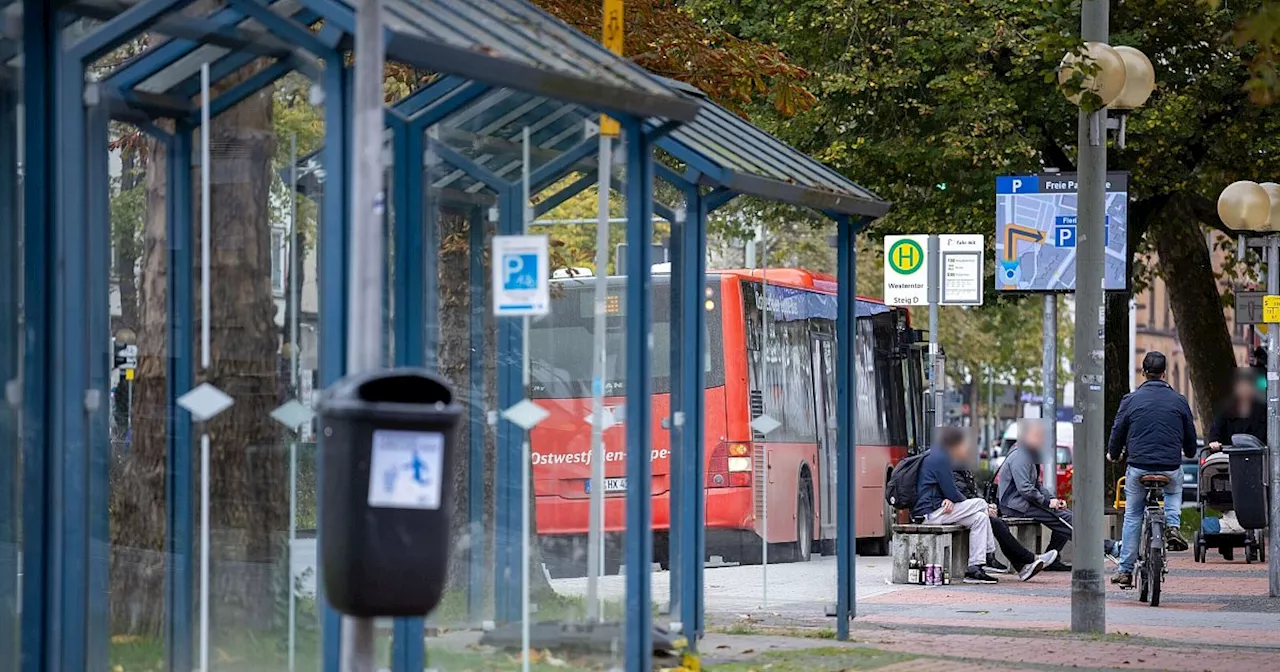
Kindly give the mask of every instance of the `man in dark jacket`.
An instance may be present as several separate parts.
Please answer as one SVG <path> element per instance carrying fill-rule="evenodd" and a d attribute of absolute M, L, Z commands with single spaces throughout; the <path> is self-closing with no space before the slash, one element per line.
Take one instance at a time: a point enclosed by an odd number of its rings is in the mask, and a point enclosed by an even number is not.
<path fill-rule="evenodd" d="M 1163 493 L 1166 524 L 1166 547 L 1173 551 L 1185 551 L 1189 546 L 1180 533 L 1180 513 L 1182 501 L 1182 456 L 1193 457 L 1197 450 L 1196 432 L 1187 400 L 1164 381 L 1167 362 L 1163 353 L 1152 351 L 1145 356 L 1142 364 L 1145 382 L 1134 391 L 1123 397 L 1110 435 L 1107 454 L 1112 461 L 1118 460 L 1123 449 L 1127 448 L 1128 454 L 1125 482 L 1126 507 L 1123 530 L 1122 551 L 1118 571 L 1111 581 L 1122 586 L 1131 586 L 1133 569 L 1136 563 L 1144 509 L 1145 491 L 1139 480 L 1146 474 L 1163 474 L 1170 480 Z"/>
<path fill-rule="evenodd" d="M 1052 449 L 1044 446 L 1043 422 L 1038 421 L 1021 421 L 1018 442 L 1005 459 L 999 472 L 999 511 L 1002 516 L 1030 518 L 1040 522 L 1052 532 L 1047 549 L 1060 554 L 1072 537 L 1072 514 L 1065 501 L 1057 498 L 1043 486 L 1041 478 L 1042 451 Z M 1056 559 L 1046 570 L 1064 572 L 1071 571 L 1071 567 Z"/>
<path fill-rule="evenodd" d="M 987 502 L 979 498 L 965 498 L 958 488 L 954 476 L 956 466 L 963 464 L 971 457 L 968 438 L 963 430 L 952 427 L 942 427 L 937 430 L 937 444 L 928 451 L 921 462 L 917 485 L 917 500 L 912 509 L 912 518 L 922 518 L 926 525 L 958 525 L 969 529 L 969 555 L 964 583 L 994 584 L 998 581 L 987 574 L 983 569 L 988 553 L 994 553 L 996 546 L 992 534 Z"/>

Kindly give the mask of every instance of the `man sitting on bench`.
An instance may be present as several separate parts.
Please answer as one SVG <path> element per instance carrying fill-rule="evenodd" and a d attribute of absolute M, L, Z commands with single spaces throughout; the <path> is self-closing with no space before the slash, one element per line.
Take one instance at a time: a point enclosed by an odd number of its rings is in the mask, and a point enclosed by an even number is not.
<path fill-rule="evenodd" d="M 1043 554 L 1037 555 L 1021 544 L 1011 530 L 1005 520 L 998 517 L 997 506 L 988 503 L 988 511 L 993 535 L 1000 549 L 1008 558 L 1020 580 L 1028 581 L 1045 568 L 1055 562 L 1058 556 L 1056 551 L 1050 550 Z M 955 476 L 958 488 L 966 499 L 979 497 L 975 474 L 968 469 L 956 469 Z M 1007 573 L 1009 568 L 1000 563 L 993 553 L 989 553 L 986 560 L 985 569 L 995 573 Z"/>
<path fill-rule="evenodd" d="M 1072 513 L 1066 506 L 1066 501 L 1054 497 L 1041 483 L 1041 463 L 1042 450 L 1053 450 L 1044 446 L 1044 429 L 1041 421 L 1028 420 L 1019 422 L 1019 433 L 1018 442 L 1008 454 L 998 473 L 999 489 L 999 512 L 1001 516 L 1030 518 L 1044 524 L 1051 532 L 1048 550 L 1060 553 L 1072 536 Z M 1071 571 L 1070 566 L 1056 559 L 1045 571 Z"/>
<path fill-rule="evenodd" d="M 967 464 L 972 456 L 972 450 L 966 433 L 959 428 L 943 427 L 937 429 L 937 443 L 930 449 L 921 462 L 917 491 L 917 501 L 912 510 L 912 518 L 922 518 L 924 523 L 930 525 L 958 525 L 969 529 L 969 554 L 964 583 L 994 584 L 998 581 L 986 573 L 983 568 L 989 553 L 993 553 L 996 547 L 986 501 L 980 498 L 965 498 L 957 487 L 953 471 L 958 466 Z"/>

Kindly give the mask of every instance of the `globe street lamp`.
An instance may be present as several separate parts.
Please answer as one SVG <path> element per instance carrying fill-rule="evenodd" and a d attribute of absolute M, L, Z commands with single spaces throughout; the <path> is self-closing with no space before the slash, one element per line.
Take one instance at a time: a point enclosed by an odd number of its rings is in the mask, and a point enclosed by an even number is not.
<path fill-rule="evenodd" d="M 1102 533 L 1104 516 L 1104 365 L 1104 334 L 1103 281 L 1105 261 L 1106 137 L 1104 126 L 1109 105 L 1120 114 L 1114 125 L 1119 131 L 1117 141 L 1123 148 L 1125 115 L 1144 104 L 1154 89 L 1154 71 L 1149 60 L 1137 49 L 1108 46 L 1108 0 L 1082 2 L 1081 34 L 1085 44 L 1064 56 L 1058 71 L 1059 87 L 1068 100 L 1079 107 L 1077 201 L 1075 368 L 1076 377 L 1074 406 L 1077 442 L 1074 469 L 1076 557 L 1072 580 L 1072 631 L 1099 633 L 1105 631 L 1105 595 Z"/>
<path fill-rule="evenodd" d="M 1237 181 L 1224 189 L 1219 197 L 1217 206 L 1219 217 L 1227 227 L 1239 233 L 1241 250 L 1247 244 L 1247 235 L 1263 237 L 1267 270 L 1266 286 L 1268 298 L 1280 294 L 1280 231 L 1280 184 L 1270 182 L 1259 184 L 1249 181 Z M 1271 324 L 1267 331 L 1267 442 L 1269 451 L 1270 507 L 1268 519 L 1272 527 L 1280 520 L 1280 409 L 1280 383 L 1275 382 L 1280 368 L 1280 325 Z M 1280 534 L 1268 534 L 1269 576 L 1269 593 L 1271 597 L 1280 597 Z M 1247 550 L 1249 554 L 1257 550 Z"/>

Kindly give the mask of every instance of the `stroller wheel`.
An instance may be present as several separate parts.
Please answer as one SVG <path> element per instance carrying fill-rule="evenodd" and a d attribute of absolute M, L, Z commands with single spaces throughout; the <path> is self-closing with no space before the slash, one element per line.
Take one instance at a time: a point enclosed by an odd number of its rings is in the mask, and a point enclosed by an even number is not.
<path fill-rule="evenodd" d="M 1198 563 L 1204 563 L 1206 558 L 1206 545 L 1201 532 L 1196 532 L 1194 539 L 1194 560 Z"/>
<path fill-rule="evenodd" d="M 1222 557 L 1228 562 L 1234 561 L 1234 548 L 1228 546 L 1221 549 Z"/>

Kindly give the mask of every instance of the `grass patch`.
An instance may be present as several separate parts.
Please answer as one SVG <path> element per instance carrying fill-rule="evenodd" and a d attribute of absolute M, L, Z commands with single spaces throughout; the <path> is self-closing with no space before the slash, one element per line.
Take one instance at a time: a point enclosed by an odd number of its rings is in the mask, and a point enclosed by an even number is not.
<path fill-rule="evenodd" d="M 789 651 L 776 651 L 763 654 L 754 660 L 724 664 L 709 665 L 708 669 L 718 672 L 753 672 L 767 670 L 771 672 L 834 672 L 848 670 L 873 670 L 916 658 L 917 656 L 862 647 L 831 647 Z"/>
<path fill-rule="evenodd" d="M 831 628 L 772 627 L 746 623 L 736 623 L 732 625 L 720 627 L 711 627 L 708 631 L 720 634 L 745 636 L 756 635 L 766 635 L 808 639 L 835 640 L 837 635 L 835 629 Z"/>
<path fill-rule="evenodd" d="M 262 633 L 245 632 L 232 635 L 213 633 L 210 645 L 210 666 L 220 672 L 263 672 L 269 670 L 288 670 L 287 634 L 274 632 Z M 166 653 L 163 640 L 130 636 L 116 636 L 111 638 L 108 651 L 108 669 L 112 672 L 160 672 L 168 669 L 165 663 Z M 318 669 L 320 655 L 318 642 L 314 635 L 300 633 L 296 642 L 295 669 Z"/>
<path fill-rule="evenodd" d="M 587 618 L 586 599 L 581 596 L 567 596 L 551 592 L 531 596 L 531 604 L 534 608 L 532 622 L 562 621 L 567 622 L 583 621 Z M 428 618 L 429 623 L 440 627 L 477 626 L 479 622 L 472 622 L 469 612 L 469 599 L 465 587 L 446 591 L 437 607 Z M 624 602 L 615 600 L 603 600 L 603 615 L 606 620 L 623 620 L 626 614 Z M 484 601 L 485 609 L 482 613 L 482 619 L 492 619 L 492 613 L 489 607 L 490 601 L 487 596 Z M 653 612 L 656 618 L 658 610 L 656 603 Z"/>
<path fill-rule="evenodd" d="M 1194 507 L 1181 509 L 1180 530 L 1185 538 L 1190 542 L 1194 539 L 1195 534 L 1201 530 L 1202 520 L 1200 510 Z"/>

